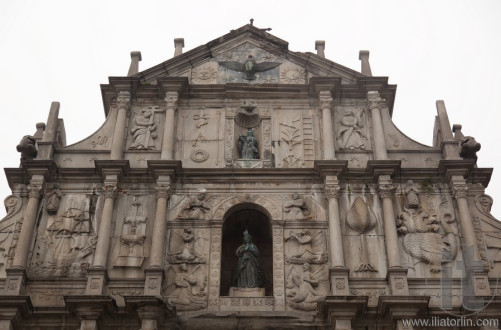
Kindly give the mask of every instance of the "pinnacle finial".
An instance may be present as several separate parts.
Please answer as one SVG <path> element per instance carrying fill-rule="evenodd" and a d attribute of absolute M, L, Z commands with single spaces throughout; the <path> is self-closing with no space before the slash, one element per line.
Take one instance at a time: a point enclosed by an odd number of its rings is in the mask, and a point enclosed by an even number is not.
<path fill-rule="evenodd" d="M 250 20 L 250 25 L 253 26 L 254 19 L 252 17 Z"/>

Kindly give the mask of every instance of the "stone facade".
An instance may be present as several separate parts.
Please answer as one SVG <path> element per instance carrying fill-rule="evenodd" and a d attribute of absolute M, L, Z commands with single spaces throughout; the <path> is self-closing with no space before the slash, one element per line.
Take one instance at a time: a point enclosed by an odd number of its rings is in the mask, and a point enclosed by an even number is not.
<path fill-rule="evenodd" d="M 18 149 L 21 153 L 21 167 L 4 169 L 13 193 L 4 200 L 8 215 L 0 221 L 0 248 L 4 259 L 0 264 L 0 329 L 235 329 L 240 328 L 405 329 L 401 319 L 464 314 L 467 309 L 478 318 L 498 318 L 501 307 L 497 279 L 501 274 L 501 223 L 489 212 L 493 201 L 485 192 L 493 170 L 475 166 L 480 144 L 456 127 L 453 135 L 443 101 L 438 101 L 433 146 L 425 146 L 406 137 L 391 121 L 396 85 L 388 85 L 387 78 L 371 76 L 367 50 L 361 52 L 362 74 L 325 59 L 322 42 L 317 42 L 317 54 L 289 51 L 288 43 L 248 24 L 202 46 L 182 54 L 183 39 L 177 39 L 175 58 L 138 73 L 140 54 L 134 51 L 128 77 L 109 77 L 109 83 L 101 86 L 106 120 L 99 130 L 78 143 L 66 146 L 64 124 L 58 116 L 59 104 L 54 101 L 45 125 L 40 125 L 36 135 L 23 137 Z M 264 279 L 260 289 L 236 290 L 234 279 L 238 272 L 235 251 L 241 243 L 244 230 L 250 234 L 260 253 L 258 258 Z"/>

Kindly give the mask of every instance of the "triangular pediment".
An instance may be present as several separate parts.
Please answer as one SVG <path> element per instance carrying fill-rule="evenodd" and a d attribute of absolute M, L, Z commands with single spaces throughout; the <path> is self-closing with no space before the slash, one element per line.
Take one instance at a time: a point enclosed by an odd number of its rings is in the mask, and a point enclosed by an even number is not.
<path fill-rule="evenodd" d="M 148 84 L 155 84 L 157 79 L 161 77 L 187 77 L 191 85 L 221 84 L 232 83 L 267 84 L 307 84 L 312 77 L 340 77 L 343 84 L 354 84 L 358 77 L 366 77 L 362 74 L 338 64 L 315 54 L 289 51 L 287 42 L 251 25 L 246 25 L 238 29 L 196 48 L 134 75 L 136 77 L 140 77 L 142 82 Z M 245 69 L 248 62 L 251 62 L 252 69 Z"/>

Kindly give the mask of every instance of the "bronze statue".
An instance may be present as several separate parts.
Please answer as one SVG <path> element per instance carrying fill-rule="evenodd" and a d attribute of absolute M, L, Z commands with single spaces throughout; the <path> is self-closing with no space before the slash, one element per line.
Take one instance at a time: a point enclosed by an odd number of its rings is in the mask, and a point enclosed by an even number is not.
<path fill-rule="evenodd" d="M 257 140 L 254 135 L 253 131 L 249 129 L 247 132 L 247 136 L 239 135 L 238 142 L 238 146 L 240 154 L 241 159 L 259 159 L 259 152 L 257 146 L 258 145 Z"/>
<path fill-rule="evenodd" d="M 238 247 L 235 253 L 239 257 L 237 265 L 237 274 L 235 280 L 235 284 L 237 287 L 248 288 L 254 288 L 261 287 L 264 283 L 264 277 L 258 261 L 259 253 L 258 249 L 255 244 L 253 244 L 251 236 L 246 229 L 244 232 L 244 243 Z"/>
<path fill-rule="evenodd" d="M 243 79 L 250 80 L 256 80 L 256 73 L 266 71 L 277 67 L 282 63 L 276 62 L 265 62 L 257 63 L 254 59 L 252 55 L 248 55 L 248 57 L 243 63 L 234 61 L 225 61 L 217 62 L 222 66 L 228 69 L 236 71 L 245 73 L 245 78 Z"/>

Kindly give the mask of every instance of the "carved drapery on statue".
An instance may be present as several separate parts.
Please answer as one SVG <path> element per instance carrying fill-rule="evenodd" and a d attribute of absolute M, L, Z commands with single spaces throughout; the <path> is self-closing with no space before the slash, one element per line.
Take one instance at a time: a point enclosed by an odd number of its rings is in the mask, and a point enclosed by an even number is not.
<path fill-rule="evenodd" d="M 237 271 L 234 282 L 236 287 L 247 288 L 254 288 L 261 287 L 264 283 L 264 275 L 261 269 L 258 258 L 259 258 L 259 252 L 257 246 L 252 242 L 252 238 L 246 229 L 244 233 L 244 243 L 238 247 L 235 253 L 238 258 Z"/>
<path fill-rule="evenodd" d="M 345 110 L 339 113 L 340 126 L 337 131 L 336 136 L 337 142 L 340 149 L 357 150 L 365 150 L 367 147 L 367 136 L 365 128 L 363 109 L 354 108 L 352 109 Z"/>
<path fill-rule="evenodd" d="M 133 139 L 132 143 L 128 149 L 143 150 L 154 150 L 156 149 L 154 141 L 158 136 L 157 131 L 157 125 L 155 122 L 155 112 L 159 111 L 158 108 L 150 107 L 146 109 L 142 109 L 140 113 L 135 113 L 132 127 L 130 131 L 133 135 Z"/>
<path fill-rule="evenodd" d="M 246 136 L 240 135 L 239 134 L 238 143 L 239 155 L 241 159 L 259 159 L 258 142 L 254 134 L 253 130 L 249 129 Z"/>

